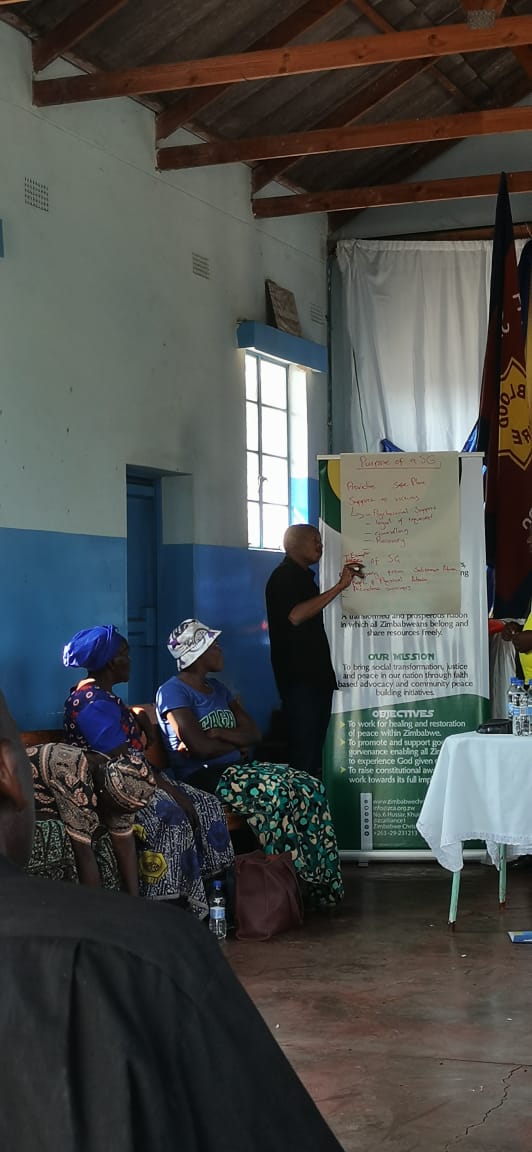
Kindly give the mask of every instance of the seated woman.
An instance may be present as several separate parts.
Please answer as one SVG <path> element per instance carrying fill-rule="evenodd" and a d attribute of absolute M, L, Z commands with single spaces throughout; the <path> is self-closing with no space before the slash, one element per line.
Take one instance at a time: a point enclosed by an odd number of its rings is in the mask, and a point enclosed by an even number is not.
<path fill-rule="evenodd" d="M 208 913 L 208 903 L 205 882 L 231 865 L 233 861 L 233 851 L 221 803 L 212 796 L 182 784 L 176 785 L 159 772 L 152 801 L 138 812 L 134 830 L 137 838 L 140 895 L 164 899 L 185 898 L 195 913 L 201 917 Z M 115 756 L 121 753 L 143 753 L 153 734 L 146 714 L 135 715 L 112 690 L 115 683 L 128 682 L 130 667 L 128 642 L 113 625 L 79 631 L 64 649 L 63 662 L 68 667 L 87 667 L 87 676 L 80 681 L 66 700 L 64 722 L 67 742 L 87 750 L 93 750 Z"/>
<path fill-rule="evenodd" d="M 336 839 L 323 784 L 306 773 L 294 771 L 287 766 L 267 763 L 244 764 L 248 748 L 260 739 L 258 728 L 242 706 L 219 680 L 209 678 L 223 669 L 223 653 L 217 641 L 220 632 L 189 619 L 181 623 L 169 636 L 168 650 L 177 662 L 177 673 L 158 689 L 156 700 L 158 722 L 162 730 L 175 778 L 214 792 L 229 807 L 244 817 L 266 853 L 290 851 L 307 899 L 316 905 L 334 904 L 342 900 L 343 890 Z"/>
<path fill-rule="evenodd" d="M 94 886 L 122 889 L 133 895 L 138 895 L 138 873 L 133 832 L 135 814 L 152 800 L 156 782 L 143 756 L 134 753 L 113 760 L 63 744 L 46 744 L 26 749 L 33 770 L 36 822 L 33 849 L 28 869 L 34 874 Z"/>

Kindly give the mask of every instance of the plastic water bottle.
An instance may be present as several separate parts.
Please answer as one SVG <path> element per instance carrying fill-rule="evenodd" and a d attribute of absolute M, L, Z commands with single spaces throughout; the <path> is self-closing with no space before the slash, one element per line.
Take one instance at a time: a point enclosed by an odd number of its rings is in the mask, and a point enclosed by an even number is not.
<path fill-rule="evenodd" d="M 512 676 L 510 682 L 510 686 L 508 690 L 507 702 L 507 717 L 514 724 L 514 718 L 517 712 L 519 696 L 519 692 L 517 676 Z"/>
<path fill-rule="evenodd" d="M 221 880 L 214 880 L 209 907 L 209 927 L 211 932 L 219 939 L 225 939 L 227 933 L 226 910 L 223 888 Z"/>
<path fill-rule="evenodd" d="M 519 702 L 518 725 L 518 735 L 532 736 L 532 696 L 530 683 L 524 683 L 520 690 Z"/>
<path fill-rule="evenodd" d="M 528 735 L 528 695 L 527 690 L 522 680 L 517 680 L 516 704 L 512 721 L 512 733 L 515 735 Z"/>
<path fill-rule="evenodd" d="M 507 716 L 510 721 L 514 712 L 514 691 L 516 680 L 516 676 L 512 676 L 509 685 L 507 695 Z"/>

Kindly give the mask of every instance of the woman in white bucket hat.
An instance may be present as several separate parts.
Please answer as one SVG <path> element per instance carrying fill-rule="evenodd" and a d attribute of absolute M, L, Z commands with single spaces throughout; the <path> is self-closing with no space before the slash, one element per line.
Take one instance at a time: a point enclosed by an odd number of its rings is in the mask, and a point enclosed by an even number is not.
<path fill-rule="evenodd" d="M 157 715 L 175 779 L 213 793 L 227 806 L 244 817 L 266 852 L 290 852 L 307 900 L 316 906 L 336 904 L 342 899 L 343 891 L 336 839 L 324 787 L 321 782 L 304 772 L 293 771 L 288 765 L 256 762 L 247 763 L 248 751 L 261 738 L 257 726 L 241 704 L 216 676 L 223 669 L 223 653 L 218 641 L 221 632 L 194 619 L 187 619 L 174 629 L 168 640 L 168 650 L 176 661 L 176 673 L 158 689 L 156 700 Z"/>

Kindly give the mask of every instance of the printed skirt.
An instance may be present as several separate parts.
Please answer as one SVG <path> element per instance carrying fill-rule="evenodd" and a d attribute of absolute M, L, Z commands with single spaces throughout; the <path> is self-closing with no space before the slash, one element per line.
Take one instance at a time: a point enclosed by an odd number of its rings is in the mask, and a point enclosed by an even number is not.
<path fill-rule="evenodd" d="M 215 792 L 223 803 L 245 818 L 266 854 L 290 851 L 306 903 L 314 907 L 335 905 L 341 901 L 344 893 L 336 837 L 324 787 L 320 781 L 306 773 L 292 770 L 288 765 L 254 762 L 250 765 L 233 765 L 224 770 Z"/>
<path fill-rule="evenodd" d="M 50 879 L 78 883 L 79 881 L 71 840 L 61 820 L 52 818 L 41 819 L 37 818 L 32 853 L 27 870 L 32 874 L 46 877 Z M 117 864 L 109 834 L 105 832 L 94 840 L 93 846 L 103 887 L 118 890 L 121 886 Z"/>
<path fill-rule="evenodd" d="M 137 813 L 134 828 L 137 845 L 140 895 L 153 899 L 172 899 L 185 898 L 194 913 L 201 919 L 208 913 L 208 880 L 232 865 L 234 854 L 221 803 L 216 797 L 180 782 L 179 788 L 190 798 L 197 812 L 199 827 L 194 830 L 182 808 L 165 791 L 158 789 L 149 805 Z"/>
<path fill-rule="evenodd" d="M 167 793 L 158 789 L 149 805 L 137 813 L 134 829 L 137 849 L 140 896 L 168 900 L 182 898 L 200 919 L 208 914 L 208 879 L 232 866 L 234 854 L 221 803 L 215 797 L 181 783 L 179 787 L 189 796 L 197 811 L 199 827 L 194 831 L 185 813 Z M 79 882 L 75 859 L 70 838 L 60 819 L 37 819 L 32 854 L 27 870 L 32 874 L 74 883 Z M 92 841 L 103 887 L 117 890 L 121 888 L 120 876 L 109 833 L 105 831 Z"/>

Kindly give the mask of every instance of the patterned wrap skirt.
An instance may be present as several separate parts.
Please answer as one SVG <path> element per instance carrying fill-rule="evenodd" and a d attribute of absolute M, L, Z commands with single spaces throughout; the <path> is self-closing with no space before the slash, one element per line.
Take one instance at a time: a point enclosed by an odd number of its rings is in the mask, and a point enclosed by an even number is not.
<path fill-rule="evenodd" d="M 254 762 L 250 765 L 234 765 L 225 769 L 216 788 L 216 794 L 222 802 L 245 818 L 266 854 L 290 851 L 306 903 L 315 907 L 335 905 L 341 901 L 344 893 L 336 838 L 324 786 L 320 781 L 306 773 L 292 770 L 288 765 Z"/>
<path fill-rule="evenodd" d="M 221 802 L 216 797 L 180 782 L 179 787 L 192 801 L 198 815 L 199 827 L 194 830 L 182 808 L 163 790 L 157 789 L 150 804 L 137 813 L 134 828 L 137 846 L 140 894 L 148 898 L 169 900 L 185 897 L 192 911 L 201 918 L 208 914 L 208 880 L 233 864 L 234 854 Z"/>
<path fill-rule="evenodd" d="M 232 865 L 234 854 L 221 803 L 214 797 L 181 783 L 181 787 L 194 803 L 199 816 L 199 828 L 194 831 L 185 813 L 166 792 L 158 789 L 149 805 L 137 813 L 134 829 L 137 849 L 140 896 L 158 899 L 186 899 L 192 911 L 201 919 L 208 914 L 208 879 Z M 36 820 L 33 848 L 28 870 L 32 874 L 74 883 L 79 881 L 71 840 L 61 819 L 48 818 Z M 121 888 L 120 876 L 109 833 L 103 830 L 101 835 L 93 838 L 93 845 L 103 887 L 116 890 Z"/>
<path fill-rule="evenodd" d="M 37 818 L 32 853 L 27 869 L 32 875 L 44 876 L 50 879 L 78 883 L 79 879 L 71 840 L 62 821 L 54 818 Z M 103 886 L 110 889 L 119 890 L 121 886 L 117 864 L 108 831 L 94 839 L 93 846 Z"/>

